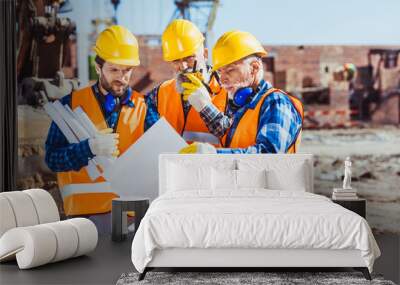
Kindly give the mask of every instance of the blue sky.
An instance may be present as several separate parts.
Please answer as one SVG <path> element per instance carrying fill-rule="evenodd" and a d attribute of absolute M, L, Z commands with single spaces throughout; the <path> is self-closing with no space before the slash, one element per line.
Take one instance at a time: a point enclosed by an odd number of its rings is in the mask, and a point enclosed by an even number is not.
<path fill-rule="evenodd" d="M 291 45 L 306 44 L 396 44 L 400 44 L 400 0 L 338 0 L 334 1 L 322 0 L 281 0 L 277 1 L 267 0 L 221 0 L 221 5 L 218 10 L 211 40 L 211 44 L 225 31 L 233 29 L 240 29 L 252 32 L 263 44 L 287 44 Z M 175 7 L 172 0 L 122 0 L 118 12 L 118 18 L 121 24 L 127 25 L 135 34 L 160 34 L 171 18 Z"/>

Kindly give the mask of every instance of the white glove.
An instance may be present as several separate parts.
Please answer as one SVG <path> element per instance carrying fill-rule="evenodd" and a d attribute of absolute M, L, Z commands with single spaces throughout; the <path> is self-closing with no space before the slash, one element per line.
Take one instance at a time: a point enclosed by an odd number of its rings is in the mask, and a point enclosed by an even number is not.
<path fill-rule="evenodd" d="M 180 85 L 184 88 L 183 95 L 183 99 L 186 100 L 194 107 L 197 112 L 199 112 L 205 107 L 210 104 L 212 104 L 210 95 L 207 89 L 199 78 L 192 74 L 186 74 L 186 77 L 191 81 L 189 82 L 185 82 Z"/>
<path fill-rule="evenodd" d="M 212 145 L 208 143 L 204 143 L 197 142 L 190 144 L 190 145 L 183 148 L 178 152 L 181 154 L 215 154 L 217 153 L 216 148 Z"/>
<path fill-rule="evenodd" d="M 119 155 L 119 151 L 117 147 L 119 142 L 119 134 L 115 133 L 112 133 L 113 129 L 105 129 L 100 132 L 94 137 L 89 139 L 88 143 L 91 151 L 94 155 L 99 156 L 117 156 Z"/>

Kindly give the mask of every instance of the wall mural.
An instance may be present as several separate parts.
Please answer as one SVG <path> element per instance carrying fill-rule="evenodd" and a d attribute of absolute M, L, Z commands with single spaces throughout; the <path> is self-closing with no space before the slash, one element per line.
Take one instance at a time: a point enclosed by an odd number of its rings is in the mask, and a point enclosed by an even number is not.
<path fill-rule="evenodd" d="M 304 129 L 299 152 L 315 154 L 315 192 L 331 197 L 333 188 L 342 187 L 345 159 L 350 156 L 352 163 L 352 187 L 356 189 L 358 196 L 368 200 L 367 219 L 374 231 L 400 233 L 400 127 L 400 46 L 264 46 L 270 54 L 264 60 L 265 78 L 276 87 L 285 90 L 301 99 L 305 107 Z M 75 24 L 68 19 L 55 14 L 45 14 L 43 1 L 35 1 L 35 7 L 26 5 L 21 0 L 19 12 L 19 24 L 18 77 L 19 81 L 18 108 L 18 134 L 19 146 L 18 189 L 43 188 L 49 191 L 58 203 L 59 209 L 63 214 L 62 202 L 55 173 L 48 168 L 44 160 L 46 138 L 51 121 L 42 106 L 47 102 L 56 100 L 78 88 L 77 51 Z M 154 44 L 156 36 L 142 36 L 138 35 L 142 65 L 136 69 L 131 81 L 132 88 L 145 94 L 161 82 L 172 77 L 172 71 L 162 59 L 161 47 Z M 26 21 L 26 16 L 31 14 L 35 10 L 37 21 L 32 22 Z M 95 80 L 91 64 L 91 78 Z M 93 61 L 93 55 L 88 55 L 89 60 Z"/>

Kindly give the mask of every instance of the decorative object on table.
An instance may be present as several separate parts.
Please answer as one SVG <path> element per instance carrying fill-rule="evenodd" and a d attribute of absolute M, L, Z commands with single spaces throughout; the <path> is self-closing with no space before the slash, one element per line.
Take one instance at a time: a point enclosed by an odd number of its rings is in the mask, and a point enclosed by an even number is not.
<path fill-rule="evenodd" d="M 112 241 L 122 241 L 126 239 L 128 234 L 128 224 L 127 217 L 129 211 L 134 211 L 134 233 L 136 232 L 142 219 L 144 216 L 149 206 L 149 198 L 137 197 L 122 197 L 118 198 L 114 198 L 112 201 Z"/>
<path fill-rule="evenodd" d="M 346 157 L 346 159 L 344 163 L 344 176 L 343 185 L 343 189 L 352 189 L 351 184 L 351 177 L 352 173 L 351 169 L 352 163 L 350 159 L 350 157 Z"/>
<path fill-rule="evenodd" d="M 342 188 L 334 188 L 332 195 L 332 199 L 337 200 L 353 200 L 358 198 L 356 189 L 351 188 L 351 181 L 352 169 L 351 171 L 352 163 L 350 157 L 346 157 L 346 159 L 344 163 L 344 175 L 343 184 Z"/>
<path fill-rule="evenodd" d="M 95 249 L 98 241 L 98 233 L 96 227 L 90 220 L 83 218 L 77 218 L 61 221 L 56 204 L 52 197 L 47 191 L 40 189 L 28 189 L 30 190 L 6 192 L 0 193 L 0 208 L 1 212 L 0 235 L 0 262 L 16 259 L 20 269 L 26 269 L 83 255 Z"/>

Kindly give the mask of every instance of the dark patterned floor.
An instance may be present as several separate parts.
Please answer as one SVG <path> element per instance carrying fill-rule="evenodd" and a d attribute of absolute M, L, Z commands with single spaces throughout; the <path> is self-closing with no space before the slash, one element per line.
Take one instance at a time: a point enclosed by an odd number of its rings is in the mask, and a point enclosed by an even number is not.
<path fill-rule="evenodd" d="M 244 284 L 271 284 L 275 285 L 314 284 L 340 285 L 351 284 L 363 284 L 396 285 L 392 281 L 384 280 L 381 275 L 372 275 L 373 281 L 366 280 L 361 272 L 148 272 L 144 280 L 138 282 L 138 273 L 133 273 L 123 274 L 117 282 L 117 285 L 150 284 L 155 284 L 159 285 L 168 284 L 176 285 L 193 284 L 211 284 L 215 285 L 219 284 L 223 285 Z"/>

